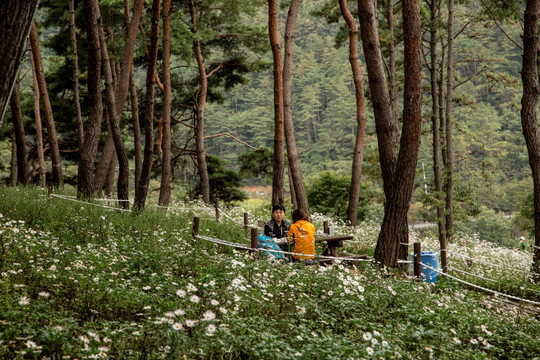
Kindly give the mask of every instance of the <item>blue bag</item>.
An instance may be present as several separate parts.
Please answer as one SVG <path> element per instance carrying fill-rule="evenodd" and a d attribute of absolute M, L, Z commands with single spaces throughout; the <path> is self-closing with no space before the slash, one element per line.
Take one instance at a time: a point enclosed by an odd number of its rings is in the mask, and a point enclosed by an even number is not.
<path fill-rule="evenodd" d="M 260 234 L 258 236 L 258 248 L 263 250 L 261 252 L 267 256 L 268 257 L 272 257 L 278 260 L 283 258 L 283 254 L 281 253 L 281 249 L 278 244 L 276 244 L 274 240 L 266 235 Z M 275 251 L 270 251 L 273 250 Z"/>

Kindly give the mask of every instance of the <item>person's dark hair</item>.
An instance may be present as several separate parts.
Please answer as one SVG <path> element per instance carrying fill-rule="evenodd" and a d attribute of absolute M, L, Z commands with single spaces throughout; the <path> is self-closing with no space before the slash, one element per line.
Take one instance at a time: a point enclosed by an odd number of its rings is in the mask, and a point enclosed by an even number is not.
<path fill-rule="evenodd" d="M 300 220 L 304 220 L 308 221 L 309 219 L 308 215 L 306 211 L 302 209 L 295 209 L 292 213 L 292 219 L 293 223 L 294 223 Z"/>
<path fill-rule="evenodd" d="M 283 210 L 281 211 L 285 212 L 285 210 L 284 206 L 280 204 L 277 204 L 272 207 L 272 213 L 273 213 L 278 210 Z"/>

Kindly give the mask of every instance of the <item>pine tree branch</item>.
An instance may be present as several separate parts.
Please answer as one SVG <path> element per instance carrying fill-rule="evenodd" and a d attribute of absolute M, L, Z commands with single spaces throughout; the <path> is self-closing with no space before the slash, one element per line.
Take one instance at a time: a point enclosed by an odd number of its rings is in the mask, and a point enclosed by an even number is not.
<path fill-rule="evenodd" d="M 232 138 L 234 140 L 254 150 L 258 150 L 258 148 L 254 147 L 243 141 L 239 139 L 227 132 L 223 133 L 204 136 L 204 139 L 212 138 L 222 136 L 228 136 Z"/>

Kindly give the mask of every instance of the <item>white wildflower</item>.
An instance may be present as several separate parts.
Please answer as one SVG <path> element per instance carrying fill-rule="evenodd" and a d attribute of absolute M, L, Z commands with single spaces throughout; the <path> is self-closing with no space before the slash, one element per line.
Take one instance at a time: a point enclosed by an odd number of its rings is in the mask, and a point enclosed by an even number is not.
<path fill-rule="evenodd" d="M 215 319 L 216 317 L 215 313 L 210 310 L 207 310 L 203 315 L 203 320 L 206 321 L 211 321 Z"/>
<path fill-rule="evenodd" d="M 24 306 L 29 305 L 30 303 L 30 299 L 28 297 L 24 296 L 19 300 L 19 305 Z"/>

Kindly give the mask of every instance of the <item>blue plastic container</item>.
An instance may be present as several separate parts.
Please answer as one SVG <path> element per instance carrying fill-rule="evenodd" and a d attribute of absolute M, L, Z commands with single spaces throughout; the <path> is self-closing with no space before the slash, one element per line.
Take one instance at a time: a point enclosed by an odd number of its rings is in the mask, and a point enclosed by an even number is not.
<path fill-rule="evenodd" d="M 421 251 L 421 262 L 426 265 L 430 267 L 435 269 L 440 270 L 439 265 L 439 253 L 435 251 Z M 433 270 L 421 265 L 421 272 L 425 280 L 426 281 L 434 283 L 437 279 L 438 275 L 437 271 Z M 414 252 L 410 257 L 411 261 L 414 261 Z"/>

